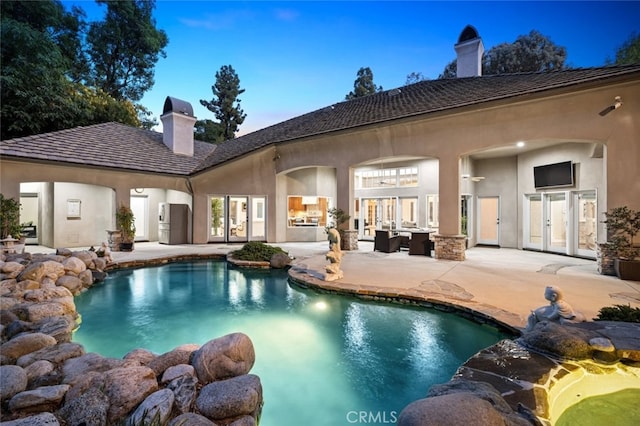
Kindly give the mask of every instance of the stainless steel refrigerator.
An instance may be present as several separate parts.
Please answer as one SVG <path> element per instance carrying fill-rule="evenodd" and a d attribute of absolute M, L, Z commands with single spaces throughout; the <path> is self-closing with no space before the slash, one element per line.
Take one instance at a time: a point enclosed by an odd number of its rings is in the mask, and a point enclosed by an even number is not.
<path fill-rule="evenodd" d="M 164 244 L 187 244 L 189 239 L 188 237 L 189 221 L 189 206 L 185 204 L 159 203 L 159 243 Z"/>

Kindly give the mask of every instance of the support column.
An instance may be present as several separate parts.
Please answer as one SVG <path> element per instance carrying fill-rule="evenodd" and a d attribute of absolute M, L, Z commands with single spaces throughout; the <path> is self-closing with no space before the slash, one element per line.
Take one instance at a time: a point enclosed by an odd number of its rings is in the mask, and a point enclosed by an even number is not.
<path fill-rule="evenodd" d="M 461 261 L 465 260 L 466 241 L 466 237 L 461 234 L 460 199 L 460 184 L 459 157 L 455 155 L 439 157 L 439 233 L 434 235 L 435 249 L 435 259 L 441 259 Z"/>
<path fill-rule="evenodd" d="M 354 219 L 353 184 L 353 176 L 352 169 L 347 166 L 338 166 L 336 169 L 336 176 L 337 194 L 336 207 L 347 213 L 350 217 L 345 228 L 340 232 L 341 238 L 341 248 L 344 250 L 358 250 L 357 232 L 354 228 Z"/>

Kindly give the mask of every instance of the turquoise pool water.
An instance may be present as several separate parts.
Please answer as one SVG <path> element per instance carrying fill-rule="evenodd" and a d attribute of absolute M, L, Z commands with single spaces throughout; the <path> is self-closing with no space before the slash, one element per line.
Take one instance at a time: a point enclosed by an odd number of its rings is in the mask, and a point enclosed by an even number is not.
<path fill-rule="evenodd" d="M 286 272 L 236 269 L 223 261 L 200 261 L 113 272 L 105 282 L 76 298 L 77 309 L 84 319 L 73 340 L 84 345 L 87 351 L 119 358 L 135 348 L 145 348 L 160 354 L 186 343 L 202 344 L 214 338 L 236 331 L 245 333 L 252 339 L 257 354 L 253 372 L 261 377 L 265 401 L 260 426 L 330 426 L 356 424 L 394 424 L 401 410 L 411 401 L 424 397 L 431 385 L 448 381 L 460 365 L 479 350 L 507 337 L 494 328 L 479 325 L 454 315 L 432 310 L 365 302 L 354 298 L 322 294 L 289 286 Z"/>

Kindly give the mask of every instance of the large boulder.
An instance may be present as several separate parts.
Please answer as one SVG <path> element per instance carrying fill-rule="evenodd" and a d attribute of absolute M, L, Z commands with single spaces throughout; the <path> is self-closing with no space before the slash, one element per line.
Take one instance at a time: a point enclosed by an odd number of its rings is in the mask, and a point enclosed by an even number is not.
<path fill-rule="evenodd" d="M 2 422 L 2 426 L 60 426 L 60 424 L 56 417 L 51 413 L 40 413 L 35 415 L 14 420 L 6 422 Z"/>
<path fill-rule="evenodd" d="M 88 389 L 78 397 L 71 399 L 67 398 L 66 402 L 59 412 L 60 416 L 70 425 L 101 426 L 107 425 L 107 417 L 109 406 L 109 399 L 102 391 L 94 387 Z"/>
<path fill-rule="evenodd" d="M 69 275 L 78 276 L 79 274 L 87 269 L 87 265 L 83 261 L 76 257 L 72 256 L 63 260 L 62 264 L 64 268 L 66 274 Z"/>
<path fill-rule="evenodd" d="M 122 367 L 125 361 L 112 358 L 107 358 L 95 353 L 88 353 L 77 357 L 66 360 L 62 369 L 64 378 L 64 383 L 73 383 L 77 377 L 87 374 L 89 372 L 105 372 L 114 368 Z"/>
<path fill-rule="evenodd" d="M 215 421 L 234 418 L 245 415 L 251 416 L 255 418 L 259 416 L 262 406 L 263 400 L 261 383 L 259 377 L 255 375 L 250 374 L 217 381 L 209 384 L 202 388 L 199 395 L 196 400 L 196 406 L 199 412 L 208 418 Z"/>
<path fill-rule="evenodd" d="M 18 281 L 30 280 L 40 282 L 45 275 L 45 268 L 43 262 L 34 262 L 25 267 L 22 271 L 17 277 Z"/>
<path fill-rule="evenodd" d="M 60 263 L 56 261 L 52 260 L 48 260 L 42 263 L 44 270 L 44 277 L 48 277 L 55 281 L 59 278 L 65 275 L 65 271 L 64 266 Z"/>
<path fill-rule="evenodd" d="M 555 355 L 562 359 L 592 359 L 594 350 L 589 343 L 591 339 L 598 336 L 596 333 L 580 328 L 548 321 L 543 321 L 536 324 L 532 330 L 525 333 L 521 336 L 519 340 L 524 346 L 547 353 Z"/>
<path fill-rule="evenodd" d="M 19 393 L 10 399 L 8 404 L 10 412 L 15 412 L 19 411 L 23 413 L 50 411 L 54 411 L 58 409 L 70 385 L 56 385 L 54 386 L 45 386 Z"/>
<path fill-rule="evenodd" d="M 185 413 L 191 411 L 197 396 L 197 386 L 198 382 L 197 377 L 187 374 L 175 378 L 168 383 L 167 388 L 174 392 L 175 398 L 174 404 L 177 411 L 181 413 Z"/>
<path fill-rule="evenodd" d="M 188 364 L 192 354 L 200 346 L 193 344 L 186 344 L 178 347 L 168 352 L 158 356 L 151 360 L 147 365 L 149 368 L 153 369 L 157 376 L 160 376 L 170 367 L 182 364 Z"/>
<path fill-rule="evenodd" d="M 173 392 L 168 389 L 162 389 L 151 394 L 142 402 L 128 419 L 128 424 L 137 425 L 155 424 L 156 423 L 163 425 L 167 423 L 173 407 L 175 397 Z"/>
<path fill-rule="evenodd" d="M 248 373 L 254 365 L 255 359 L 255 353 L 253 345 L 249 337 L 242 333 L 233 333 L 210 341 L 194 352 L 191 363 L 194 367 L 199 381 L 204 384 L 210 383 L 214 381 L 243 375 Z"/>
<path fill-rule="evenodd" d="M 50 361 L 41 360 L 33 363 L 29 365 L 24 369 L 27 375 L 29 383 L 33 383 L 40 380 L 41 377 L 45 377 L 50 375 L 54 371 L 55 367 Z"/>
<path fill-rule="evenodd" d="M 186 425 L 191 426 L 217 426 L 215 423 L 205 417 L 195 413 L 184 413 L 174 418 L 169 424 L 169 426 L 182 426 Z"/>
<path fill-rule="evenodd" d="M 2 386 L 0 386 L 0 401 L 4 401 L 11 398 L 15 395 L 26 390 L 28 382 L 28 377 L 26 371 L 21 367 L 14 365 L 2 365 L 0 368 L 0 377 L 2 382 Z"/>
<path fill-rule="evenodd" d="M 104 385 L 104 391 L 111 403 L 108 414 L 109 423 L 115 423 L 123 418 L 135 407 L 149 395 L 159 389 L 154 371 L 147 367 L 141 366 L 125 368 L 123 367 L 113 369 L 104 373 L 105 380 Z"/>
<path fill-rule="evenodd" d="M 64 343 L 44 348 L 20 357 L 16 363 L 23 368 L 39 360 L 45 360 L 49 361 L 55 365 L 60 365 L 68 359 L 77 357 L 83 355 L 85 351 L 82 345 L 75 343 Z"/>
<path fill-rule="evenodd" d="M 403 409 L 398 418 L 397 426 L 420 426 L 433 425 L 462 426 L 498 426 L 506 424 L 500 413 L 488 402 L 470 393 L 456 393 L 421 399 L 413 402 Z"/>
<path fill-rule="evenodd" d="M 83 288 L 83 284 L 81 280 L 78 276 L 70 275 L 65 275 L 57 279 L 56 284 L 57 286 L 61 286 L 66 288 L 74 295 L 79 294 Z"/>
<path fill-rule="evenodd" d="M 0 346 L 0 352 L 6 357 L 15 360 L 22 356 L 46 347 L 57 345 L 57 342 L 55 338 L 46 334 L 40 333 L 29 333 L 17 336 Z"/>
<path fill-rule="evenodd" d="M 281 269 L 285 268 L 291 264 L 291 259 L 288 255 L 288 254 L 281 252 L 272 255 L 270 259 L 270 267 L 273 268 L 277 269 Z"/>

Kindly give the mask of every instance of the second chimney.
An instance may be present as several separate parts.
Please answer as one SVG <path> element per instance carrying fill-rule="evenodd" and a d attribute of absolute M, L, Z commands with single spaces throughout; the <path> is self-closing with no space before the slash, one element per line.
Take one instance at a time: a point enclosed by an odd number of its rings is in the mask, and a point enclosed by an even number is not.
<path fill-rule="evenodd" d="M 478 34 L 477 30 L 472 25 L 467 25 L 460 34 L 458 42 L 454 47 L 457 54 L 457 69 L 456 74 L 458 78 L 465 77 L 474 77 L 482 75 L 482 56 L 484 52 L 484 47 L 481 39 Z"/>
<path fill-rule="evenodd" d="M 168 147 L 176 154 L 189 156 L 193 156 L 194 152 L 194 125 L 196 121 L 191 104 L 185 101 L 171 97 L 167 97 L 164 104 L 163 114 L 160 118 L 163 125 L 163 142 Z"/>

